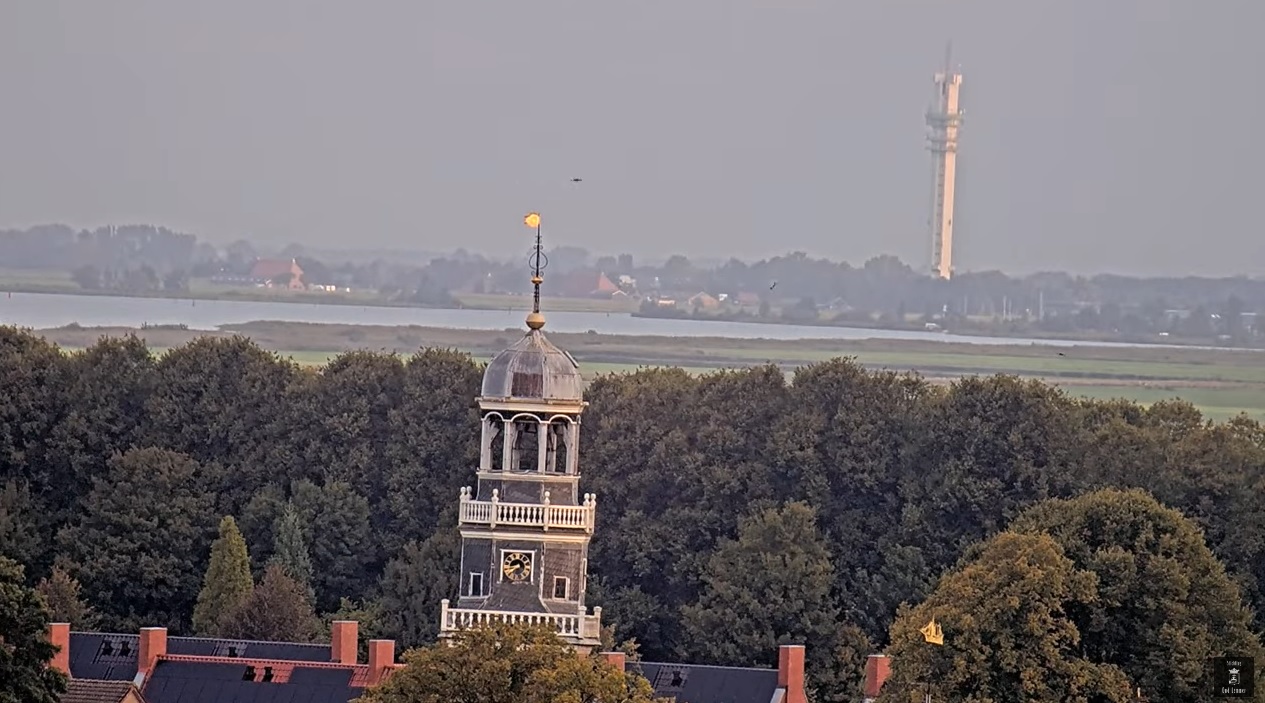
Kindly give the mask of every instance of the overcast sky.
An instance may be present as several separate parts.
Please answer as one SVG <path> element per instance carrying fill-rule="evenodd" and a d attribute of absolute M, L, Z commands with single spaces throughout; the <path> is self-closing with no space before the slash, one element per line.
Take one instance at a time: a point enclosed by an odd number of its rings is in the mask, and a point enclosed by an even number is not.
<path fill-rule="evenodd" d="M 767 256 L 794 250 L 857 262 L 885 252 L 925 267 L 930 178 L 923 117 L 948 38 L 964 75 L 956 268 L 978 270 L 1201 274 L 1265 273 L 1265 140 L 1259 127 L 1265 114 L 1265 3 L 1258 0 L 644 0 L 631 1 L 323 0 L 5 0 L 0 7 L 0 227 L 60 221 L 79 226 L 128 222 L 162 224 L 223 242 L 238 237 L 322 247 L 456 248 L 520 255 L 528 244 L 522 214 L 538 209 L 550 244 L 577 244 L 599 253 Z"/>

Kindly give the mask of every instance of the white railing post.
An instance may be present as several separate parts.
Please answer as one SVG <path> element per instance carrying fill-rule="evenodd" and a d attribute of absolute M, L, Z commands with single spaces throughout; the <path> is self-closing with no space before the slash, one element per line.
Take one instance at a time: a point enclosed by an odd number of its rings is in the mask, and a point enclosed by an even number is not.
<path fill-rule="evenodd" d="M 441 602 L 440 627 L 441 632 L 453 629 L 449 620 L 449 599 L 442 599 Z"/>
<path fill-rule="evenodd" d="M 499 489 L 493 489 L 491 500 L 491 504 L 490 527 L 495 528 L 497 524 L 499 516 Z"/>
<path fill-rule="evenodd" d="M 551 501 L 551 492 L 546 490 L 543 494 L 543 514 L 542 516 L 543 528 L 546 533 L 549 529 L 552 516 L 552 513 L 550 505 Z"/>

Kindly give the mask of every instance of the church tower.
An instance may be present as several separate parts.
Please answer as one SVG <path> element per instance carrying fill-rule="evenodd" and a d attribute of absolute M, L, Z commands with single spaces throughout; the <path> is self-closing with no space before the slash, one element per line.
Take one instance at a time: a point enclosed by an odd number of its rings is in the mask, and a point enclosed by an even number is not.
<path fill-rule="evenodd" d="M 454 608 L 448 599 L 442 601 L 440 635 L 498 620 L 552 625 L 563 638 L 582 652 L 599 645 L 601 608 L 588 614 L 585 604 L 588 547 L 595 523 L 596 495 L 579 493 L 579 439 L 584 383 L 575 360 L 544 337 L 545 318 L 540 310 L 540 289 L 547 260 L 541 247 L 539 216 L 532 212 L 524 221 L 537 232 L 532 258 L 533 308 L 526 320 L 527 331 L 521 339 L 493 359 L 485 370 L 480 398 L 481 448 L 476 490 L 464 487 L 460 494 L 459 526 L 462 539 L 459 594 Z"/>

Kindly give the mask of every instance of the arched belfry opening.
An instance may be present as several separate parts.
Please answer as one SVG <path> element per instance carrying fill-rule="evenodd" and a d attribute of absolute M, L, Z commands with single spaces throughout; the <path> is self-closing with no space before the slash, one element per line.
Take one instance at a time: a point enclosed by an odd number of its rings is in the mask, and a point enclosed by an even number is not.
<path fill-rule="evenodd" d="M 578 462 L 577 445 L 578 439 L 578 423 L 566 416 L 558 416 L 550 420 L 547 426 L 546 464 L 544 469 L 545 473 L 562 474 L 577 474 Z"/>
<path fill-rule="evenodd" d="M 505 463 L 503 447 L 505 434 L 505 419 L 498 413 L 492 412 L 484 415 L 482 421 L 482 429 L 479 471 L 505 471 Z"/>
<path fill-rule="evenodd" d="M 510 459 L 508 469 L 513 472 L 523 472 L 528 473 L 540 471 L 542 465 L 541 458 L 542 450 L 541 433 L 541 423 L 537 417 L 530 415 L 520 415 L 513 418 L 509 431 L 512 437 L 510 444 Z"/>

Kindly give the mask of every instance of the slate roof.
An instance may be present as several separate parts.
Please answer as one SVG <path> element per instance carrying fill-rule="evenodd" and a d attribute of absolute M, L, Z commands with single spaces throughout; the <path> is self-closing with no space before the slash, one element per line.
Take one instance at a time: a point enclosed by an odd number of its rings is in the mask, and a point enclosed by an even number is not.
<path fill-rule="evenodd" d="M 132 681 L 137 673 L 137 652 L 139 645 L 139 635 L 133 634 L 71 632 L 70 641 L 70 667 L 72 678 L 123 681 Z M 183 637 L 169 637 L 167 654 L 275 659 L 295 661 L 328 662 L 331 658 L 330 645 Z"/>
<path fill-rule="evenodd" d="M 648 679 L 655 691 L 656 696 L 674 698 L 679 703 L 771 703 L 778 688 L 778 671 L 769 669 L 744 668 L 649 662 L 628 662 L 628 669 L 639 672 Z"/>
<path fill-rule="evenodd" d="M 197 662 L 160 660 L 145 685 L 146 703 L 347 703 L 363 693 L 363 687 L 350 686 L 354 671 L 349 668 L 311 668 L 295 667 L 284 682 L 247 680 L 247 665 L 243 663 Z"/>
<path fill-rule="evenodd" d="M 110 681 L 72 678 L 68 682 L 68 689 L 59 699 L 61 703 L 120 703 L 129 693 L 134 691 L 131 681 Z M 144 701 L 143 697 L 136 693 L 138 699 Z"/>

